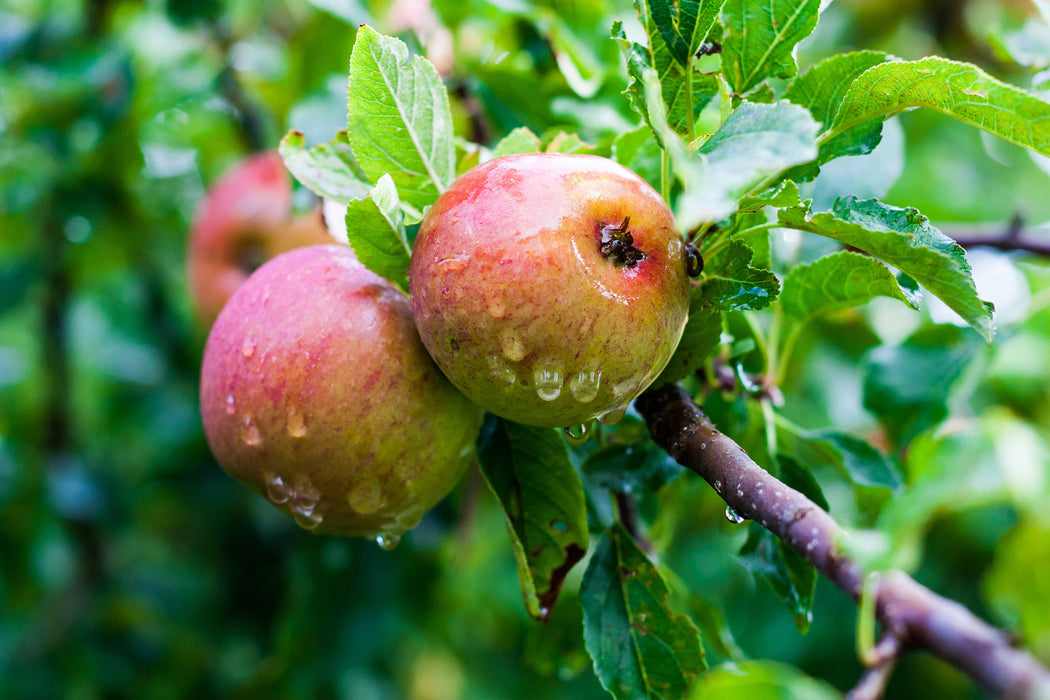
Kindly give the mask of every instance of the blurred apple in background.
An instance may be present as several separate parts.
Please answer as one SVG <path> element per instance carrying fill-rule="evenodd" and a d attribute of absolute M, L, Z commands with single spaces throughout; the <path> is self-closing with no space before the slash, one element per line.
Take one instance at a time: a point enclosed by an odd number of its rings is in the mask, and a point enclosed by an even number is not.
<path fill-rule="evenodd" d="M 187 261 L 189 286 L 198 315 L 203 324 L 210 326 L 232 294 L 256 268 L 280 253 L 304 246 L 334 242 L 324 223 L 320 207 L 304 215 L 293 217 L 291 180 L 279 154 L 271 151 L 250 156 L 226 173 L 211 186 L 197 208 L 191 228 Z"/>

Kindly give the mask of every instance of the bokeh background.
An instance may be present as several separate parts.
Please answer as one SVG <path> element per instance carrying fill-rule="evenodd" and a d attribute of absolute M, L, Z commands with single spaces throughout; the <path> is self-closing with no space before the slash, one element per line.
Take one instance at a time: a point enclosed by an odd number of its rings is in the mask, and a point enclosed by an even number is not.
<path fill-rule="evenodd" d="M 633 16 L 628 2 L 425 0 L 167 0 L 6 0 L 0 7 L 0 698 L 315 698 L 449 700 L 605 697 L 583 651 L 575 572 L 548 628 L 527 620 L 500 511 L 475 472 L 390 553 L 369 542 L 310 536 L 226 476 L 211 459 L 199 421 L 196 384 L 206 330 L 196 321 L 185 281 L 185 248 L 193 210 L 209 184 L 248 153 L 275 147 L 288 128 L 300 129 L 310 143 L 329 140 L 345 121 L 345 76 L 356 27 L 363 21 L 402 38 L 443 70 L 461 137 L 490 145 L 514 127 L 575 132 L 600 148 L 639 122 L 619 93 L 626 84 L 618 47 L 607 36 L 613 19 Z M 878 304 L 820 325 L 806 342 L 788 387 L 786 414 L 806 428 L 837 427 L 878 438 L 879 428 L 863 407 L 862 386 L 871 366 L 941 357 L 900 342 L 924 328 L 964 354 L 950 384 L 950 418 L 919 424 L 907 460 L 914 565 L 920 579 L 998 624 L 1011 626 L 1050 662 L 1050 522 L 1023 514 L 1024 479 L 1046 480 L 1050 411 L 1050 269 L 1044 259 L 980 252 L 991 261 L 983 292 L 1003 296 L 1000 341 L 989 350 L 930 311 L 920 315 Z M 723 505 L 699 480 L 682 477 L 644 509 L 684 607 L 701 619 L 711 663 L 747 656 L 782 660 L 847 689 L 861 672 L 853 653 L 854 605 L 830 586 L 820 585 L 810 634 L 800 636 L 789 613 L 736 559 L 744 534 L 722 516 Z M 1003 233 L 1015 217 L 1036 239 L 1050 212 L 1048 164 L 931 112 L 894 119 L 877 154 L 836 164 L 809 191 L 818 203 L 852 192 L 917 207 L 951 234 Z M 1050 62 L 1050 31 L 1028 1 L 836 0 L 799 53 L 803 67 L 832 52 L 877 48 L 911 59 L 932 54 L 973 61 L 1006 80 L 1039 90 Z M 921 655 L 904 662 L 890 697 L 981 697 L 955 670 Z M 1003 462 L 1027 469 L 1020 482 L 1002 476 Z M 303 212 L 315 204 L 310 192 L 297 188 L 295 204 Z"/>

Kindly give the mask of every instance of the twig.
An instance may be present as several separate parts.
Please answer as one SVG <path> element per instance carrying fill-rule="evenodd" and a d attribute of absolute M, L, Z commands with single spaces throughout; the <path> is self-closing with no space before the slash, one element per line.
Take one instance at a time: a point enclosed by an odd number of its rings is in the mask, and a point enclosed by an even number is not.
<path fill-rule="evenodd" d="M 857 684 L 846 696 L 846 700 L 878 700 L 882 698 L 889 680 L 896 666 L 897 661 L 903 649 L 901 639 L 895 631 L 890 630 L 881 637 L 879 644 L 875 647 L 873 657 L 866 660 L 867 669 Z"/>
<path fill-rule="evenodd" d="M 1045 229 L 1024 228 L 1021 216 L 1015 216 L 1005 227 L 1001 224 L 981 224 L 973 225 L 957 224 L 944 226 L 942 230 L 964 248 L 989 247 L 1008 252 L 1025 252 L 1044 257 L 1050 257 L 1050 233 Z"/>
<path fill-rule="evenodd" d="M 636 403 L 655 441 L 677 461 L 702 476 L 739 515 L 756 521 L 791 546 L 825 576 L 855 600 L 859 599 L 864 572 L 845 550 L 848 534 L 832 517 L 799 492 L 783 484 L 760 467 L 733 440 L 721 434 L 685 391 L 672 383 L 644 393 Z M 982 621 L 958 603 L 935 594 L 899 570 L 883 573 L 876 595 L 876 614 L 884 630 L 893 630 L 903 647 L 927 650 L 969 675 L 972 679 L 996 696 L 1014 698 L 1050 698 L 1050 672 L 1026 651 L 1013 647 L 1010 636 Z"/>

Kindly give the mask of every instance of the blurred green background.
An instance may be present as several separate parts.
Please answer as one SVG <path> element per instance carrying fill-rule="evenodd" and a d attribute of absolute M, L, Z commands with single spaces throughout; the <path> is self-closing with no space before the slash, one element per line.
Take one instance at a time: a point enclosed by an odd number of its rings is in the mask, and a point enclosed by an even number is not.
<path fill-rule="evenodd" d="M 0 8 L 0 698 L 325 698 L 425 700 L 604 697 L 582 648 L 577 569 L 547 628 L 525 616 L 502 514 L 475 472 L 392 553 L 369 542 L 310 536 L 225 475 L 210 457 L 199 421 L 196 383 L 206 331 L 195 321 L 185 282 L 185 246 L 193 209 L 209 184 L 246 154 L 275 146 L 287 128 L 303 130 L 311 144 L 329 139 L 345 120 L 345 74 L 357 24 L 400 35 L 444 70 L 460 136 L 490 145 L 515 126 L 575 132 L 601 149 L 638 122 L 620 93 L 626 83 L 618 47 L 606 38 L 613 19 L 633 16 L 629 2 L 382 0 L 6 1 Z M 972 335 L 882 303 L 831 320 L 807 338 L 786 392 L 785 416 L 808 428 L 839 427 L 877 440 L 881 430 L 863 407 L 862 388 L 872 366 L 898 367 L 909 351 L 936 363 L 940 346 L 905 338 L 915 329 L 960 354 L 960 372 L 946 379 L 951 417 L 938 432 L 928 419 L 900 459 L 910 488 L 893 513 L 905 558 L 921 580 L 1024 636 L 1045 662 L 1050 658 L 1050 522 L 1022 501 L 1046 492 L 1050 411 L 1050 269 L 1045 260 L 995 255 L 991 289 L 1021 280 L 995 348 L 974 345 Z M 853 650 L 854 604 L 821 583 L 811 632 L 802 637 L 779 601 L 736 561 L 745 533 L 722 517 L 722 504 L 700 480 L 682 477 L 645 508 L 664 563 L 678 576 L 679 605 L 703 618 L 709 662 L 746 656 L 787 661 L 846 690 L 861 673 Z M 1015 215 L 1031 226 L 1050 219 L 1048 165 L 936 114 L 909 113 L 894 122 L 877 154 L 838 165 L 810 188 L 818 202 L 854 192 L 918 207 L 951 234 L 974 222 L 1002 231 Z M 1037 89 L 1050 62 L 1050 33 L 1027 2 L 838 0 L 799 53 L 803 67 L 832 52 L 876 47 L 910 59 L 933 53 L 976 62 L 1003 79 Z M 919 655 L 903 663 L 890 697 L 981 697 L 961 675 L 940 663 Z M 711 408 L 748 440 L 748 408 L 728 402 Z M 872 524 L 870 514 L 835 510 L 834 479 L 825 485 L 834 513 L 854 528 Z M 314 203 L 303 189 L 294 200 L 303 211 Z"/>

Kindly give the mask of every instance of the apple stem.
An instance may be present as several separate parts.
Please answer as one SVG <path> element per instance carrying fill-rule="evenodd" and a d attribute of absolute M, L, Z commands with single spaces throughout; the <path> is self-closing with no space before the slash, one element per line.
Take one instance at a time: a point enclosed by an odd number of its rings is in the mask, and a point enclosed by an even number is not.
<path fill-rule="evenodd" d="M 606 224 L 601 227 L 601 234 L 599 244 L 599 250 L 604 257 L 611 258 L 614 263 L 621 266 L 632 267 L 646 258 L 645 254 L 634 246 L 633 236 L 628 229 L 630 217 L 626 216 L 619 225 Z"/>

